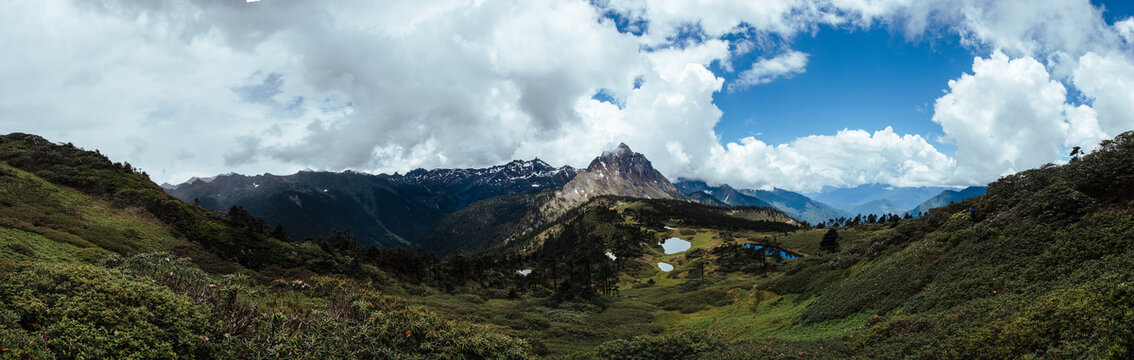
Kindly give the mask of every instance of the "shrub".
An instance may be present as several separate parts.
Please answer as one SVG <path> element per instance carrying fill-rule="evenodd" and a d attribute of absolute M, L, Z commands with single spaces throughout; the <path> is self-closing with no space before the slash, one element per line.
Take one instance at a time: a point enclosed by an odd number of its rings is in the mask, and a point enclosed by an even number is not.
<path fill-rule="evenodd" d="M 0 343 L 11 344 L 10 352 L 17 357 L 44 358 L 70 358 L 79 357 L 102 358 L 194 358 L 204 354 L 211 344 L 206 339 L 214 325 L 208 321 L 208 309 L 164 287 L 131 277 L 118 271 L 82 264 L 54 264 L 32 263 L 0 273 Z"/>
<path fill-rule="evenodd" d="M 627 341 L 622 339 L 606 342 L 599 346 L 594 352 L 594 358 L 599 359 L 619 360 L 658 359 L 700 359 L 713 352 L 724 350 L 724 343 L 707 334 L 692 332 L 665 334 L 657 336 L 639 336 Z"/>

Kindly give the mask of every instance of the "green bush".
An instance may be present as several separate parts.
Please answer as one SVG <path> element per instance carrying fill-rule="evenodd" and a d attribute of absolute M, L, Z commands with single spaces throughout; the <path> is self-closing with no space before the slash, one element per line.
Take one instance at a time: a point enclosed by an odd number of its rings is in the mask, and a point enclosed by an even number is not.
<path fill-rule="evenodd" d="M 211 345 L 207 339 L 215 325 L 209 321 L 208 309 L 162 286 L 131 277 L 118 271 L 82 264 L 54 264 L 32 263 L 11 267 L 0 273 L 0 344 L 10 344 L 11 354 L 17 357 L 42 358 L 196 358 L 206 354 Z"/>
<path fill-rule="evenodd" d="M 593 358 L 598 359 L 621 360 L 671 359 L 677 360 L 684 359 L 704 359 L 707 355 L 724 349 L 724 343 L 707 334 L 694 332 L 684 332 L 651 336 L 644 336 L 636 337 L 630 340 L 616 340 L 603 343 L 593 353 Z"/>

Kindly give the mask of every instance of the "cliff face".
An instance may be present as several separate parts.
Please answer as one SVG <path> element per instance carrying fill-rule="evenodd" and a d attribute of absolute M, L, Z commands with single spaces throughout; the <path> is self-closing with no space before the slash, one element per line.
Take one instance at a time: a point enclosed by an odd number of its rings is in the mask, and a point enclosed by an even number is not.
<path fill-rule="evenodd" d="M 652 199 L 683 199 L 684 197 L 674 185 L 658 171 L 652 167 L 651 163 L 644 155 L 634 152 L 625 144 L 621 144 L 615 149 L 604 153 L 592 161 L 586 170 L 580 172 L 560 190 L 556 192 L 555 197 L 544 207 L 545 213 L 554 217 L 585 202 L 590 198 L 603 195 L 613 195 Z"/>

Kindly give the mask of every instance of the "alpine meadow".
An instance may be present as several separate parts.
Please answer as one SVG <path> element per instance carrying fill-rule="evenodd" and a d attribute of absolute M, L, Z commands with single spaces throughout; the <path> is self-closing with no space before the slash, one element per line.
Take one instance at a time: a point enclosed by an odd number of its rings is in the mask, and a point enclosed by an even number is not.
<path fill-rule="evenodd" d="M 897 0 L 642 1 L 632 0 L 309 2 L 282 0 L 48 0 L 36 2 L 0 0 L 0 45 L 11 53 L 0 60 L 0 359 L 1134 359 L 1134 5 L 1112 0 L 901 1 Z"/>

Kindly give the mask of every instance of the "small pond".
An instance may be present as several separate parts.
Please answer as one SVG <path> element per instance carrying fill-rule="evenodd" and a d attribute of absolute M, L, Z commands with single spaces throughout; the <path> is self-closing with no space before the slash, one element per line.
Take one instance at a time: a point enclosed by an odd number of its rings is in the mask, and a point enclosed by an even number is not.
<path fill-rule="evenodd" d="M 616 260 L 617 258 L 617 256 L 611 252 L 605 252 L 605 255 L 611 259 L 612 260 Z"/>
<path fill-rule="evenodd" d="M 676 228 L 668 226 L 664 226 L 664 229 L 669 230 L 676 230 Z"/>
<path fill-rule="evenodd" d="M 782 250 L 770 247 L 765 250 L 768 255 L 773 255 L 778 251 L 780 255 L 783 259 L 798 259 L 798 256 L 792 254 Z M 744 244 L 743 247 L 748 248 L 753 248 L 759 250 L 765 247 L 763 245 L 753 244 Z"/>
<path fill-rule="evenodd" d="M 527 276 L 528 275 L 532 272 L 532 269 L 525 269 L 521 270 L 517 270 L 516 272 L 521 275 Z"/>
<path fill-rule="evenodd" d="M 657 262 L 657 265 L 661 271 L 665 272 L 669 272 L 673 270 L 674 268 L 673 266 L 667 263 L 661 262 Z"/>
<path fill-rule="evenodd" d="M 667 238 L 658 243 L 662 246 L 666 255 L 673 254 L 681 252 L 688 250 L 691 246 L 691 242 L 675 237 Z"/>

